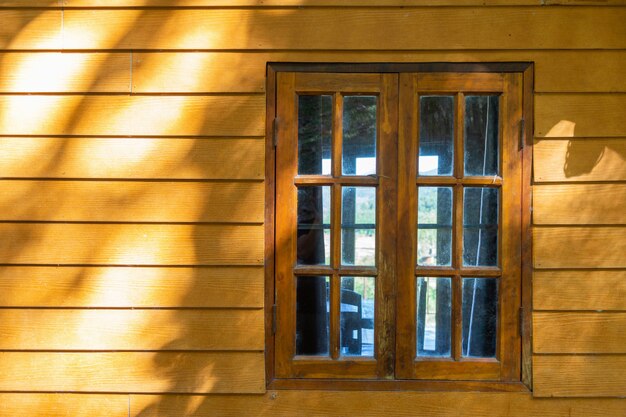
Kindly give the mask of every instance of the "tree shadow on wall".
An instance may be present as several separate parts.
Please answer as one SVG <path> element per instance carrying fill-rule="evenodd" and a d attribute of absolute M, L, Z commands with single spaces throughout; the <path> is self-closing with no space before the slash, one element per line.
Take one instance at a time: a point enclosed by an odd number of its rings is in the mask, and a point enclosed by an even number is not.
<path fill-rule="evenodd" d="M 161 395 L 164 393 L 188 393 L 236 392 L 239 388 L 221 377 L 240 365 L 237 359 L 253 353 L 261 358 L 263 341 L 249 342 L 254 348 L 223 346 L 213 344 L 198 336 L 198 320 L 189 313 L 211 316 L 214 311 L 238 309 L 262 311 L 262 292 L 258 301 L 248 305 L 217 306 L 198 301 L 197 292 L 205 290 L 206 270 L 219 266 L 226 268 L 243 267 L 257 270 L 262 267 L 262 257 L 252 263 L 248 257 L 239 263 L 232 255 L 221 261 L 207 252 L 206 246 L 232 247 L 232 252 L 241 252 L 235 240 L 242 230 L 261 228 L 262 219 L 231 222 L 225 218 L 216 219 L 215 201 L 225 200 L 233 202 L 230 212 L 241 210 L 237 201 L 240 197 L 242 204 L 251 204 L 250 200 L 239 194 L 242 189 L 225 187 L 215 194 L 205 193 L 199 197 L 181 197 L 180 205 L 196 205 L 196 218 L 173 224 L 171 218 L 149 219 L 141 216 L 129 222 L 137 229 L 155 224 L 162 225 L 158 230 L 183 227 L 189 228 L 190 252 L 186 257 L 195 256 L 195 262 L 178 262 L 170 257 L 159 262 L 159 254 L 168 250 L 176 252 L 179 248 L 168 246 L 166 236 L 155 237 L 163 242 L 159 252 L 145 254 L 152 246 L 130 246 L 121 248 L 115 245 L 130 239 L 122 232 L 130 228 L 119 227 L 120 233 L 104 236 L 98 236 L 78 253 L 70 254 L 67 261 L 56 262 L 67 278 L 71 274 L 72 287 L 67 291 L 78 292 L 88 291 L 94 284 L 94 268 L 129 269 L 128 282 L 133 282 L 132 267 L 136 270 L 159 267 L 188 268 L 192 275 L 191 283 L 180 296 L 176 305 L 164 307 L 160 305 L 124 306 L 131 314 L 144 308 L 166 310 L 171 313 L 173 326 L 168 341 L 152 350 L 137 350 L 152 358 L 152 375 L 146 377 L 147 386 L 131 390 L 142 393 L 154 393 L 151 403 L 145 405 L 136 415 L 160 415 L 175 401 L 177 407 L 188 410 L 190 415 L 198 407 L 197 400 L 186 396 Z M 261 110 L 250 106 L 250 101 L 240 100 L 241 106 L 210 108 L 205 104 L 194 104 L 197 114 L 219 113 L 229 128 L 202 120 L 197 122 L 197 133 L 192 134 L 183 128 L 185 135 L 176 135 L 176 126 L 168 126 L 164 134 L 154 136 L 166 139 L 174 147 L 180 140 L 193 140 L 194 144 L 158 169 L 154 169 L 152 160 L 166 149 L 154 149 L 136 164 L 132 179 L 116 176 L 103 176 L 96 166 L 93 171 L 95 175 L 69 179 L 60 168 L 68 166 L 79 153 L 76 148 L 99 140 L 106 144 L 100 150 L 110 152 L 109 141 L 128 141 L 129 147 L 135 141 L 151 141 L 153 135 L 144 135 L 136 131 L 112 136 L 89 130 L 90 121 L 97 120 L 102 124 L 110 122 L 112 127 L 116 117 L 124 118 L 126 108 L 109 112 L 93 106 L 93 95 L 77 95 L 70 114 L 64 115 L 60 135 L 56 135 L 54 144 L 45 148 L 44 164 L 37 164 L 38 155 L 31 155 L 32 160 L 22 162 L 32 165 L 38 178 L 73 181 L 120 181 L 121 188 L 127 182 L 134 183 L 127 192 L 108 195 L 94 183 L 93 193 L 85 198 L 114 203 L 119 207 L 121 201 L 130 208 L 142 200 L 156 181 L 170 181 L 174 178 L 181 183 L 222 184 L 229 181 L 224 178 L 217 178 L 209 166 L 201 162 L 207 157 L 205 144 L 209 141 L 226 143 L 240 137 L 262 142 L 263 131 L 253 135 L 249 133 L 262 115 L 242 119 L 241 123 L 234 125 L 239 115 Z M 20 265 L 26 256 L 37 255 L 38 241 L 56 227 L 66 208 L 62 196 L 49 196 L 55 203 L 43 207 L 29 202 L 28 195 L 41 189 L 41 184 L 25 188 L 21 199 L 20 220 L 28 225 L 4 241 L 11 241 L 3 246 L 5 265 Z M 97 85 L 109 76 L 108 70 L 120 53 L 113 52 L 118 49 L 124 50 L 130 38 L 148 39 L 152 37 L 167 36 L 167 30 L 143 23 L 150 17 L 151 9 L 140 9 L 133 25 L 104 53 L 107 57 L 96 67 L 91 66 L 90 83 L 80 92 L 99 93 Z M 124 213 L 106 212 L 104 213 L 80 213 L 73 218 L 63 218 L 63 223 L 99 224 L 103 222 L 115 229 L 116 225 L 129 223 Z M 222 77 L 221 73 L 207 73 L 201 66 L 187 73 L 187 77 Z M 119 308 L 119 305 L 93 304 L 69 306 L 59 304 L 47 306 L 67 308 L 100 307 L 105 315 L 107 307 Z M 108 258 L 112 247 L 120 252 L 120 259 L 133 259 L 133 250 L 138 252 L 138 263 L 130 263 Z M 162 11 L 159 19 L 152 19 L 167 25 L 175 24 L 175 11 Z M 257 158 L 258 147 L 254 146 L 235 155 L 241 160 Z M 249 183 L 260 184 L 261 179 L 253 175 L 243 175 L 235 183 Z M 212 95 L 212 91 L 194 91 L 193 95 L 177 95 L 174 86 L 173 95 L 194 100 L 197 96 Z M 230 332 L 236 338 L 249 330 L 233 322 Z M 64 351 L 83 350 L 69 336 Z M 228 36 L 228 31 L 242 31 L 241 21 L 223 29 L 223 36 Z M 125 363 L 120 370 L 120 379 L 128 372 L 132 375 L 133 363 Z M 28 136 L 45 142 L 49 139 L 45 132 Z M 258 378 L 256 392 L 263 390 L 262 372 Z M 215 362 L 226 356 L 231 357 L 225 367 Z M 68 335 L 79 336 L 79 329 L 68 329 Z M 252 209 L 262 211 L 262 201 L 257 201 Z M 224 164 L 237 164 L 234 157 L 220 162 Z M 262 240 L 252 243 L 251 247 L 263 247 Z M 180 171 L 195 173 L 189 177 L 181 177 Z M 184 111 L 184 107 L 166 109 L 171 112 Z M 7 205 L 2 211 L 6 213 L 15 209 Z M 13 135 L 9 127 L 2 135 Z M 218 95 L 228 95 L 229 91 L 218 91 Z M 263 360 L 253 362 L 263 368 Z M 220 365 L 223 373 L 213 373 Z M 162 195 L 163 201 L 168 202 L 169 195 Z M 132 284 L 123 291 L 134 291 Z M 211 235 L 212 231 L 221 231 L 220 235 Z M 98 288 L 107 287 L 104 281 Z M 89 353 L 84 353 L 87 364 Z M 142 175 L 143 168 L 150 172 Z M 26 20 L 21 27 L 29 25 Z"/>

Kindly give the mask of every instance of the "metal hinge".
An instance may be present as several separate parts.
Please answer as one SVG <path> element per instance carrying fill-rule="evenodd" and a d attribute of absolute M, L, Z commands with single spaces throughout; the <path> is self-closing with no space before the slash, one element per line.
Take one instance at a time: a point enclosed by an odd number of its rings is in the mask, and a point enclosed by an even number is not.
<path fill-rule="evenodd" d="M 521 118 L 519 125 L 519 149 L 522 150 L 525 148 L 525 120 Z"/>
<path fill-rule="evenodd" d="M 521 307 L 519 309 L 519 315 L 518 319 L 519 327 L 519 335 L 523 337 L 524 333 L 524 309 L 525 308 Z"/>
<path fill-rule="evenodd" d="M 273 146 L 276 147 L 278 143 L 278 119 L 277 117 L 273 119 L 272 126 L 272 135 Z"/>
<path fill-rule="evenodd" d="M 275 304 L 273 305 L 272 306 L 272 334 L 276 334 L 277 324 L 277 305 Z"/>

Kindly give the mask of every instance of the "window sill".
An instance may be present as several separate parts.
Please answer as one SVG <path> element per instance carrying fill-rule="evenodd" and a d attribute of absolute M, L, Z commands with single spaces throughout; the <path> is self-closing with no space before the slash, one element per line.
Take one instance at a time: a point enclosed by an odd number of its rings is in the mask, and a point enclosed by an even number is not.
<path fill-rule="evenodd" d="M 268 382 L 267 390 L 321 390 L 344 391 L 420 391 L 493 392 L 520 392 L 531 393 L 530 389 L 521 382 L 479 381 L 459 381 L 405 380 L 342 380 L 320 379 L 275 379 Z"/>

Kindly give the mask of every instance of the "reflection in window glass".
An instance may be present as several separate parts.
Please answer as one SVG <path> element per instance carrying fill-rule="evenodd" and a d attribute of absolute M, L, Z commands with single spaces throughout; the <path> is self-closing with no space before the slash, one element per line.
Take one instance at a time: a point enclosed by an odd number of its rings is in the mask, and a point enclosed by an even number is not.
<path fill-rule="evenodd" d="M 499 210 L 499 189 L 484 187 L 468 187 L 464 189 L 463 214 L 463 266 L 498 266 L 498 232 Z"/>
<path fill-rule="evenodd" d="M 417 356 L 428 356 L 449 357 L 451 353 L 451 278 L 418 277 L 416 284 L 417 319 L 416 344 L 417 342 L 416 350 Z"/>
<path fill-rule="evenodd" d="M 340 351 L 342 356 L 374 356 L 374 320 L 375 298 L 375 279 L 372 277 L 341 277 L 341 300 L 340 317 L 341 339 L 341 347 Z"/>
<path fill-rule="evenodd" d="M 328 290 L 330 281 L 329 277 L 306 276 L 297 278 L 296 310 L 296 355 L 328 355 L 329 351 L 329 325 L 330 319 L 328 305 Z"/>
<path fill-rule="evenodd" d="M 342 231 L 341 242 L 342 264 L 346 265 L 375 266 L 376 232 L 376 187 L 343 187 L 342 192 L 341 227 Z"/>
<path fill-rule="evenodd" d="M 499 96 L 466 96 L 465 101 L 465 111 L 464 164 L 465 175 L 478 176 L 498 175 L 499 153 L 498 126 Z"/>
<path fill-rule="evenodd" d="M 417 264 L 421 266 L 447 266 L 451 265 L 452 238 L 452 187 L 418 187 L 418 219 L 417 242 Z"/>
<path fill-rule="evenodd" d="M 449 176 L 453 174 L 454 143 L 454 96 L 420 96 L 419 138 L 418 175 L 432 175 Z"/>
<path fill-rule="evenodd" d="M 344 175 L 368 175 L 376 173 L 376 147 L 377 125 L 377 96 L 345 96 L 343 107 L 343 135 L 342 158 L 342 171 Z"/>
<path fill-rule="evenodd" d="M 321 175 L 330 175 L 331 159 L 332 115 L 332 96 L 328 95 L 301 95 L 298 99 L 298 174 Z"/>
<path fill-rule="evenodd" d="M 329 265 L 330 261 L 330 238 L 331 234 L 330 225 L 331 202 L 330 197 L 330 186 L 308 186 L 298 188 L 297 225 L 297 263 L 303 265 Z"/>
<path fill-rule="evenodd" d="M 476 278 L 463 278 L 462 325 L 462 356 L 467 357 L 495 357 L 496 351 L 497 329 L 498 283 L 498 279 Z"/>

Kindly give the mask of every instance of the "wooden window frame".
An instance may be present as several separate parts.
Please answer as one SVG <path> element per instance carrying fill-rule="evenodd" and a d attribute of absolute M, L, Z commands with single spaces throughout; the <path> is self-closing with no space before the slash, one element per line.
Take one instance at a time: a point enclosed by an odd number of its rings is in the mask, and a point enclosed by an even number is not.
<path fill-rule="evenodd" d="M 531 181 L 533 63 L 483 63 L 477 64 L 437 63 L 415 64 L 309 64 L 269 63 L 267 67 L 266 188 L 265 236 L 266 372 L 268 389 L 337 389 L 526 391 L 531 388 L 530 291 L 531 273 L 530 187 Z M 398 107 L 414 110 L 416 91 L 456 94 L 465 90 L 473 92 L 498 92 L 494 84 L 518 86 L 520 106 L 519 114 L 509 119 L 515 123 L 500 123 L 508 138 L 519 136 L 519 142 L 510 145 L 511 149 L 519 147 L 520 212 L 518 217 L 521 248 L 517 265 L 521 279 L 516 289 L 519 305 L 506 314 L 507 328 L 520 333 L 506 351 L 498 349 L 509 357 L 506 361 L 513 364 L 505 369 L 494 371 L 493 361 L 471 361 L 472 369 L 459 360 L 460 353 L 454 352 L 457 362 L 437 361 L 423 367 L 429 361 L 419 361 L 412 367 L 404 366 L 415 353 L 415 348 L 402 348 L 411 345 L 411 338 L 399 328 L 411 326 L 410 314 L 392 318 L 392 331 L 377 323 L 377 346 L 382 346 L 377 355 L 379 361 L 355 359 L 338 374 L 322 365 L 319 359 L 312 361 L 302 360 L 287 369 L 277 369 L 276 355 L 288 355 L 276 338 L 276 295 L 280 288 L 275 285 L 277 269 L 275 258 L 276 216 L 276 160 L 274 140 L 278 74 L 283 72 L 292 74 L 306 84 L 308 78 L 314 86 L 316 79 L 309 73 L 336 73 L 334 85 L 316 87 L 321 92 L 336 92 L 346 87 L 342 80 L 365 73 L 381 75 L 379 87 L 359 87 L 351 91 L 361 93 L 388 94 L 397 105 L 390 113 L 399 119 L 394 122 L 399 146 L 409 152 L 396 152 L 401 157 L 390 164 L 398 162 L 397 179 L 394 170 L 387 170 L 383 164 L 377 178 L 370 181 L 374 186 L 388 180 L 405 193 L 409 184 L 442 184 L 441 180 L 415 176 L 415 163 L 403 156 L 414 154 L 415 141 L 405 140 L 415 136 L 416 122 L 407 122 L 407 116 L 398 113 Z M 409 291 L 398 291 L 392 279 L 392 284 L 377 289 L 377 297 L 398 297 L 392 308 L 376 315 L 394 316 L 395 309 L 402 305 L 414 306 Z M 480 184 L 481 180 L 459 178 L 459 165 L 455 162 L 455 176 L 442 182 L 460 188 L 460 183 Z M 396 236 L 381 243 L 381 234 L 377 233 L 380 249 L 395 251 Z M 399 226 L 397 239 L 405 241 L 409 239 L 415 246 L 415 233 L 402 233 L 403 228 Z M 414 256 L 398 257 L 398 268 L 407 268 L 407 261 L 415 265 Z M 414 219 L 397 214 L 398 222 L 409 224 Z M 479 375 L 480 382 L 467 377 L 470 369 Z M 377 148 L 394 138 L 377 141 Z M 457 269 L 454 275 L 458 281 L 463 274 Z M 393 206 L 385 215 L 396 215 Z M 415 196 L 410 196 L 411 208 L 415 203 Z M 387 272 L 395 275 L 395 265 Z M 419 87 L 416 74 L 420 74 Z M 459 141 L 455 140 L 458 153 Z M 508 91 L 507 97 L 515 96 Z"/>

